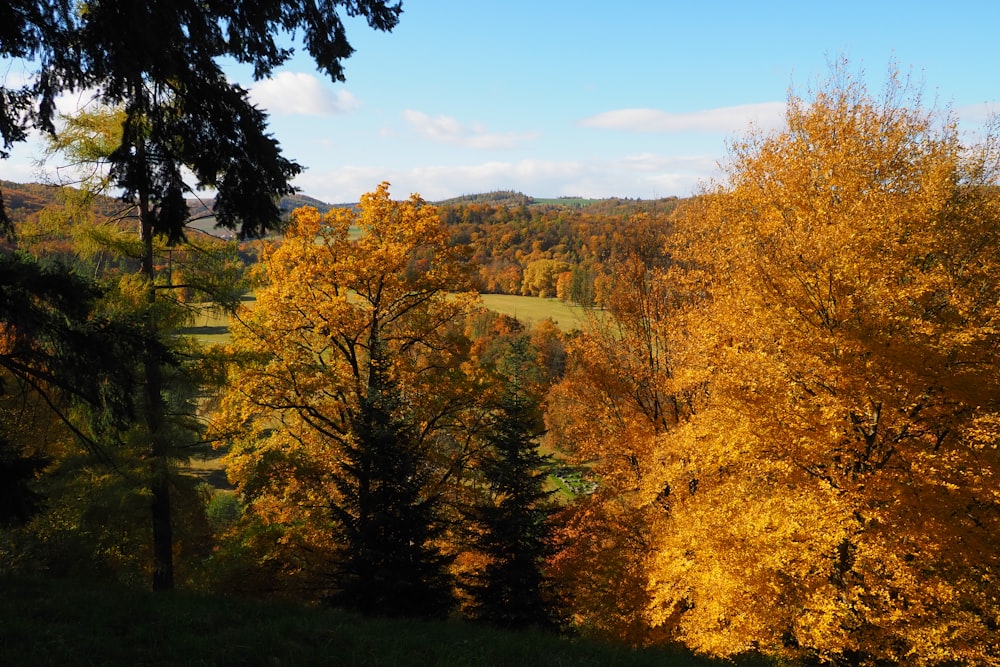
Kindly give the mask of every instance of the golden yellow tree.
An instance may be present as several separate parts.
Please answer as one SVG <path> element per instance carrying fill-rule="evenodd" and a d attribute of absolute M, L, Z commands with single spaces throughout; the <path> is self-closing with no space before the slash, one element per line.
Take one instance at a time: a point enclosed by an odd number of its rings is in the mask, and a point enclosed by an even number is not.
<path fill-rule="evenodd" d="M 553 558 L 552 568 L 573 601 L 571 620 L 583 631 L 637 644 L 652 641 L 658 633 L 647 624 L 644 611 L 650 602 L 646 556 L 652 548 L 650 528 L 660 510 L 656 503 L 646 503 L 643 490 L 656 465 L 656 438 L 684 421 L 697 404 L 698 385 L 676 370 L 675 359 L 683 356 L 684 338 L 678 336 L 672 320 L 691 298 L 664 279 L 665 248 L 642 243 L 650 237 L 644 234 L 633 247 L 621 249 L 621 258 L 610 268 L 605 310 L 591 314 L 584 331 L 571 345 L 570 363 L 564 379 L 549 393 L 547 417 L 550 442 L 598 483 L 593 493 L 577 497 L 565 510 L 561 538 L 564 548 Z"/>
<path fill-rule="evenodd" d="M 456 329 L 471 304 L 470 298 L 450 294 L 465 283 L 465 270 L 457 249 L 449 247 L 436 210 L 416 196 L 402 202 L 391 201 L 387 182 L 363 197 L 357 210 L 336 208 L 323 218 L 313 209 L 297 209 L 281 245 L 268 247 L 259 266 L 256 304 L 234 325 L 232 348 L 238 362 L 232 366 L 219 426 L 237 436 L 229 460 L 229 475 L 248 503 L 247 516 L 256 528 L 249 535 L 267 536 L 272 542 L 262 557 L 281 566 L 284 575 L 308 578 L 315 591 L 367 612 L 417 614 L 442 612 L 450 595 L 438 547 L 434 512 L 444 494 L 440 485 L 453 476 L 462 457 L 462 441 L 449 433 L 459 412 L 474 399 L 462 381 L 466 342 Z"/>
<path fill-rule="evenodd" d="M 994 134 L 974 147 L 963 146 L 951 117 L 921 108 L 919 96 L 895 75 L 878 99 L 841 64 L 828 84 L 807 100 L 791 96 L 783 130 L 754 134 L 734 145 L 724 181 L 710 188 L 682 215 L 673 253 L 676 275 L 701 286 L 699 305 L 677 320 L 700 352 L 684 362 L 707 381 L 704 406 L 655 440 L 643 492 L 646 505 L 659 504 L 649 565 L 649 623 L 663 625 L 696 649 L 725 656 L 756 648 L 855 664 L 876 662 L 995 664 L 1000 655 L 994 636 L 1000 619 L 997 578 L 1000 574 L 1000 373 L 998 369 L 1000 306 L 1000 170 Z"/>

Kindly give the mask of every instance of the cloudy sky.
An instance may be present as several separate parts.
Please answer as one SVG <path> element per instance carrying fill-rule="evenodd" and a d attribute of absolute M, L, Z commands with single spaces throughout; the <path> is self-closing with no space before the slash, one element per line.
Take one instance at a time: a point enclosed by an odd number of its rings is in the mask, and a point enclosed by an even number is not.
<path fill-rule="evenodd" d="M 539 197 L 568 196 L 649 198 L 690 194 L 715 173 L 729 141 L 744 133 L 751 121 L 766 128 L 779 125 L 789 89 L 803 95 L 829 74 L 829 63 L 843 55 L 866 76 L 873 92 L 878 92 L 892 64 L 921 84 L 927 105 L 951 106 L 971 133 L 991 110 L 1000 111 L 1000 49 L 995 48 L 1000 3 L 960 0 L 940 4 L 871 0 L 832 3 L 624 0 L 612 3 L 585 0 L 404 0 L 401 22 L 393 33 L 374 33 L 362 21 L 346 20 L 355 53 L 346 63 L 347 82 L 334 84 L 324 79 L 306 57 L 297 57 L 268 81 L 254 82 L 245 71 L 231 70 L 232 77 L 252 89 L 253 99 L 270 113 L 272 130 L 288 155 L 307 168 L 295 183 L 306 193 L 332 203 L 353 201 L 385 179 L 399 198 L 416 191 L 429 200 L 508 188 Z M 37 181 L 31 162 L 38 149 L 30 145 L 16 148 L 11 159 L 0 163 L 0 178 Z"/>

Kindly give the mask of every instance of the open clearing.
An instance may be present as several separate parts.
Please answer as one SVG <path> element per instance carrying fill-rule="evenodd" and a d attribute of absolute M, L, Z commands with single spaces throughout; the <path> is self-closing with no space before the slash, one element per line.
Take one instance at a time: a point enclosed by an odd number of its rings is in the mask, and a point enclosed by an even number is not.
<path fill-rule="evenodd" d="M 514 317 L 523 322 L 531 324 L 550 318 L 559 328 L 566 332 L 583 328 L 587 310 L 556 299 L 527 296 L 497 294 L 481 294 L 484 306 L 491 310 Z"/>
<path fill-rule="evenodd" d="M 587 309 L 554 299 L 528 296 L 497 294 L 482 294 L 481 298 L 484 306 L 489 309 L 515 318 L 530 325 L 550 318 L 564 332 L 583 329 L 587 314 Z M 180 333 L 194 338 L 204 344 L 223 344 L 229 341 L 229 320 L 227 314 L 206 306 L 194 319 L 189 326 L 182 329 Z M 252 303 L 252 297 L 246 297 L 246 303 Z"/>

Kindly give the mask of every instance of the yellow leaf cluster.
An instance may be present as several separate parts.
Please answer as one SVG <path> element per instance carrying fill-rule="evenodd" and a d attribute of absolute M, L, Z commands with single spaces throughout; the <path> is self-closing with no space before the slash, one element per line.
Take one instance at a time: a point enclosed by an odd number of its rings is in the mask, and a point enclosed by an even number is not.
<path fill-rule="evenodd" d="M 649 636 L 659 631 L 706 653 L 728 656 L 749 650 L 868 663 L 878 662 L 995 664 L 1000 655 L 994 635 L 1000 616 L 996 582 L 1000 569 L 1000 497 L 997 493 L 1000 362 L 1000 189 L 996 141 L 969 150 L 961 144 L 953 120 L 922 109 L 918 97 L 894 77 L 882 99 L 873 98 L 859 79 L 839 70 L 830 84 L 807 100 L 791 96 L 783 130 L 755 133 L 733 145 L 725 178 L 680 212 L 670 250 L 673 264 L 661 277 L 685 297 L 655 299 L 671 306 L 655 317 L 625 316 L 658 345 L 622 333 L 618 355 L 608 353 L 607 334 L 593 331 L 579 346 L 581 374 L 559 390 L 593 411 L 558 423 L 566 438 L 595 462 L 604 496 L 626 504 L 644 521 L 643 562 Z M 644 395 L 685 407 L 654 427 L 643 412 Z M 630 286 L 633 299 L 656 283 L 656 276 Z"/>
<path fill-rule="evenodd" d="M 277 528 L 289 552 L 334 554 L 338 548 L 333 509 L 341 503 L 341 487 L 334 481 L 342 472 L 344 448 L 352 443 L 352 419 L 368 392 L 374 359 L 389 359 L 389 374 L 400 387 L 407 419 L 414 421 L 417 433 L 433 433 L 433 426 L 454 397 L 443 380 L 449 373 L 460 373 L 461 358 L 450 328 L 471 307 L 471 297 L 455 297 L 450 293 L 464 282 L 464 269 L 456 250 L 449 248 L 436 211 L 416 196 L 402 202 L 391 200 L 386 182 L 363 197 L 358 209 L 335 209 L 323 217 L 311 207 L 295 211 L 282 241 L 266 247 L 254 278 L 257 298 L 253 308 L 244 308 L 232 324 L 230 380 L 215 422 L 219 436 L 232 445 L 228 460 L 228 476 L 249 503 L 248 520 Z"/>

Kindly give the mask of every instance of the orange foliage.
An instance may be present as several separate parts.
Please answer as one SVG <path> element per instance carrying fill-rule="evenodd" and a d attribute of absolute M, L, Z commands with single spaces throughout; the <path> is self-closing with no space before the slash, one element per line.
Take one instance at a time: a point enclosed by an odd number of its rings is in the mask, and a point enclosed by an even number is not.
<path fill-rule="evenodd" d="M 708 377 L 704 406 L 651 443 L 642 502 L 664 506 L 654 525 L 648 621 L 673 628 L 679 637 L 698 650 L 725 656 L 758 647 L 775 652 L 865 663 L 886 660 L 928 665 L 951 661 L 985 665 L 1000 659 L 994 633 L 1000 620 L 997 579 L 1000 573 L 999 332 L 1000 313 L 1000 203 L 995 143 L 966 150 L 950 121 L 941 125 L 893 80 L 884 100 L 872 99 L 860 83 L 842 72 L 832 85 L 816 94 L 812 103 L 790 99 L 785 130 L 736 143 L 725 180 L 684 213 L 673 253 L 686 280 L 699 281 L 705 298 L 680 320 L 697 351 L 686 362 Z"/>
<path fill-rule="evenodd" d="M 369 390 L 373 345 L 385 346 L 389 374 L 399 386 L 409 419 L 427 447 L 448 423 L 452 412 L 471 400 L 453 379 L 462 376 L 463 343 L 453 328 L 471 307 L 471 297 L 449 294 L 466 279 L 456 251 L 448 247 L 436 210 L 415 196 L 404 202 L 391 201 L 386 183 L 363 197 L 358 211 L 336 208 L 323 218 L 312 208 L 297 209 L 281 245 L 266 247 L 257 272 L 257 305 L 243 311 L 233 327 L 232 353 L 237 356 L 216 426 L 234 446 L 228 458 L 230 478 L 249 503 L 246 522 L 278 542 L 284 578 L 323 578 L 322 562 L 334 559 L 338 548 L 333 508 L 341 503 L 341 489 L 334 480 L 342 472 L 343 448 L 353 442 L 352 419 Z M 426 465 L 440 466 L 440 478 L 448 477 L 448 467 L 459 453 L 436 447 Z M 352 228 L 361 228 L 361 235 L 352 241 Z"/>
<path fill-rule="evenodd" d="M 894 78 L 883 99 L 873 99 L 856 79 L 841 70 L 810 102 L 791 97 L 784 130 L 754 134 L 734 145 L 725 179 L 679 211 L 668 249 L 671 263 L 634 253 L 597 287 L 608 312 L 577 341 L 567 377 L 549 396 L 551 440 L 591 470 L 598 490 L 571 507 L 564 531 L 568 543 L 553 564 L 573 593 L 577 625 L 634 642 L 674 639 L 710 655 L 731 656 L 750 650 L 843 663 L 995 664 L 1000 657 L 995 635 L 1000 619 L 997 583 L 1000 572 L 1000 328 L 1000 155 L 994 134 L 976 147 L 963 146 L 950 119 L 940 123 Z"/>

